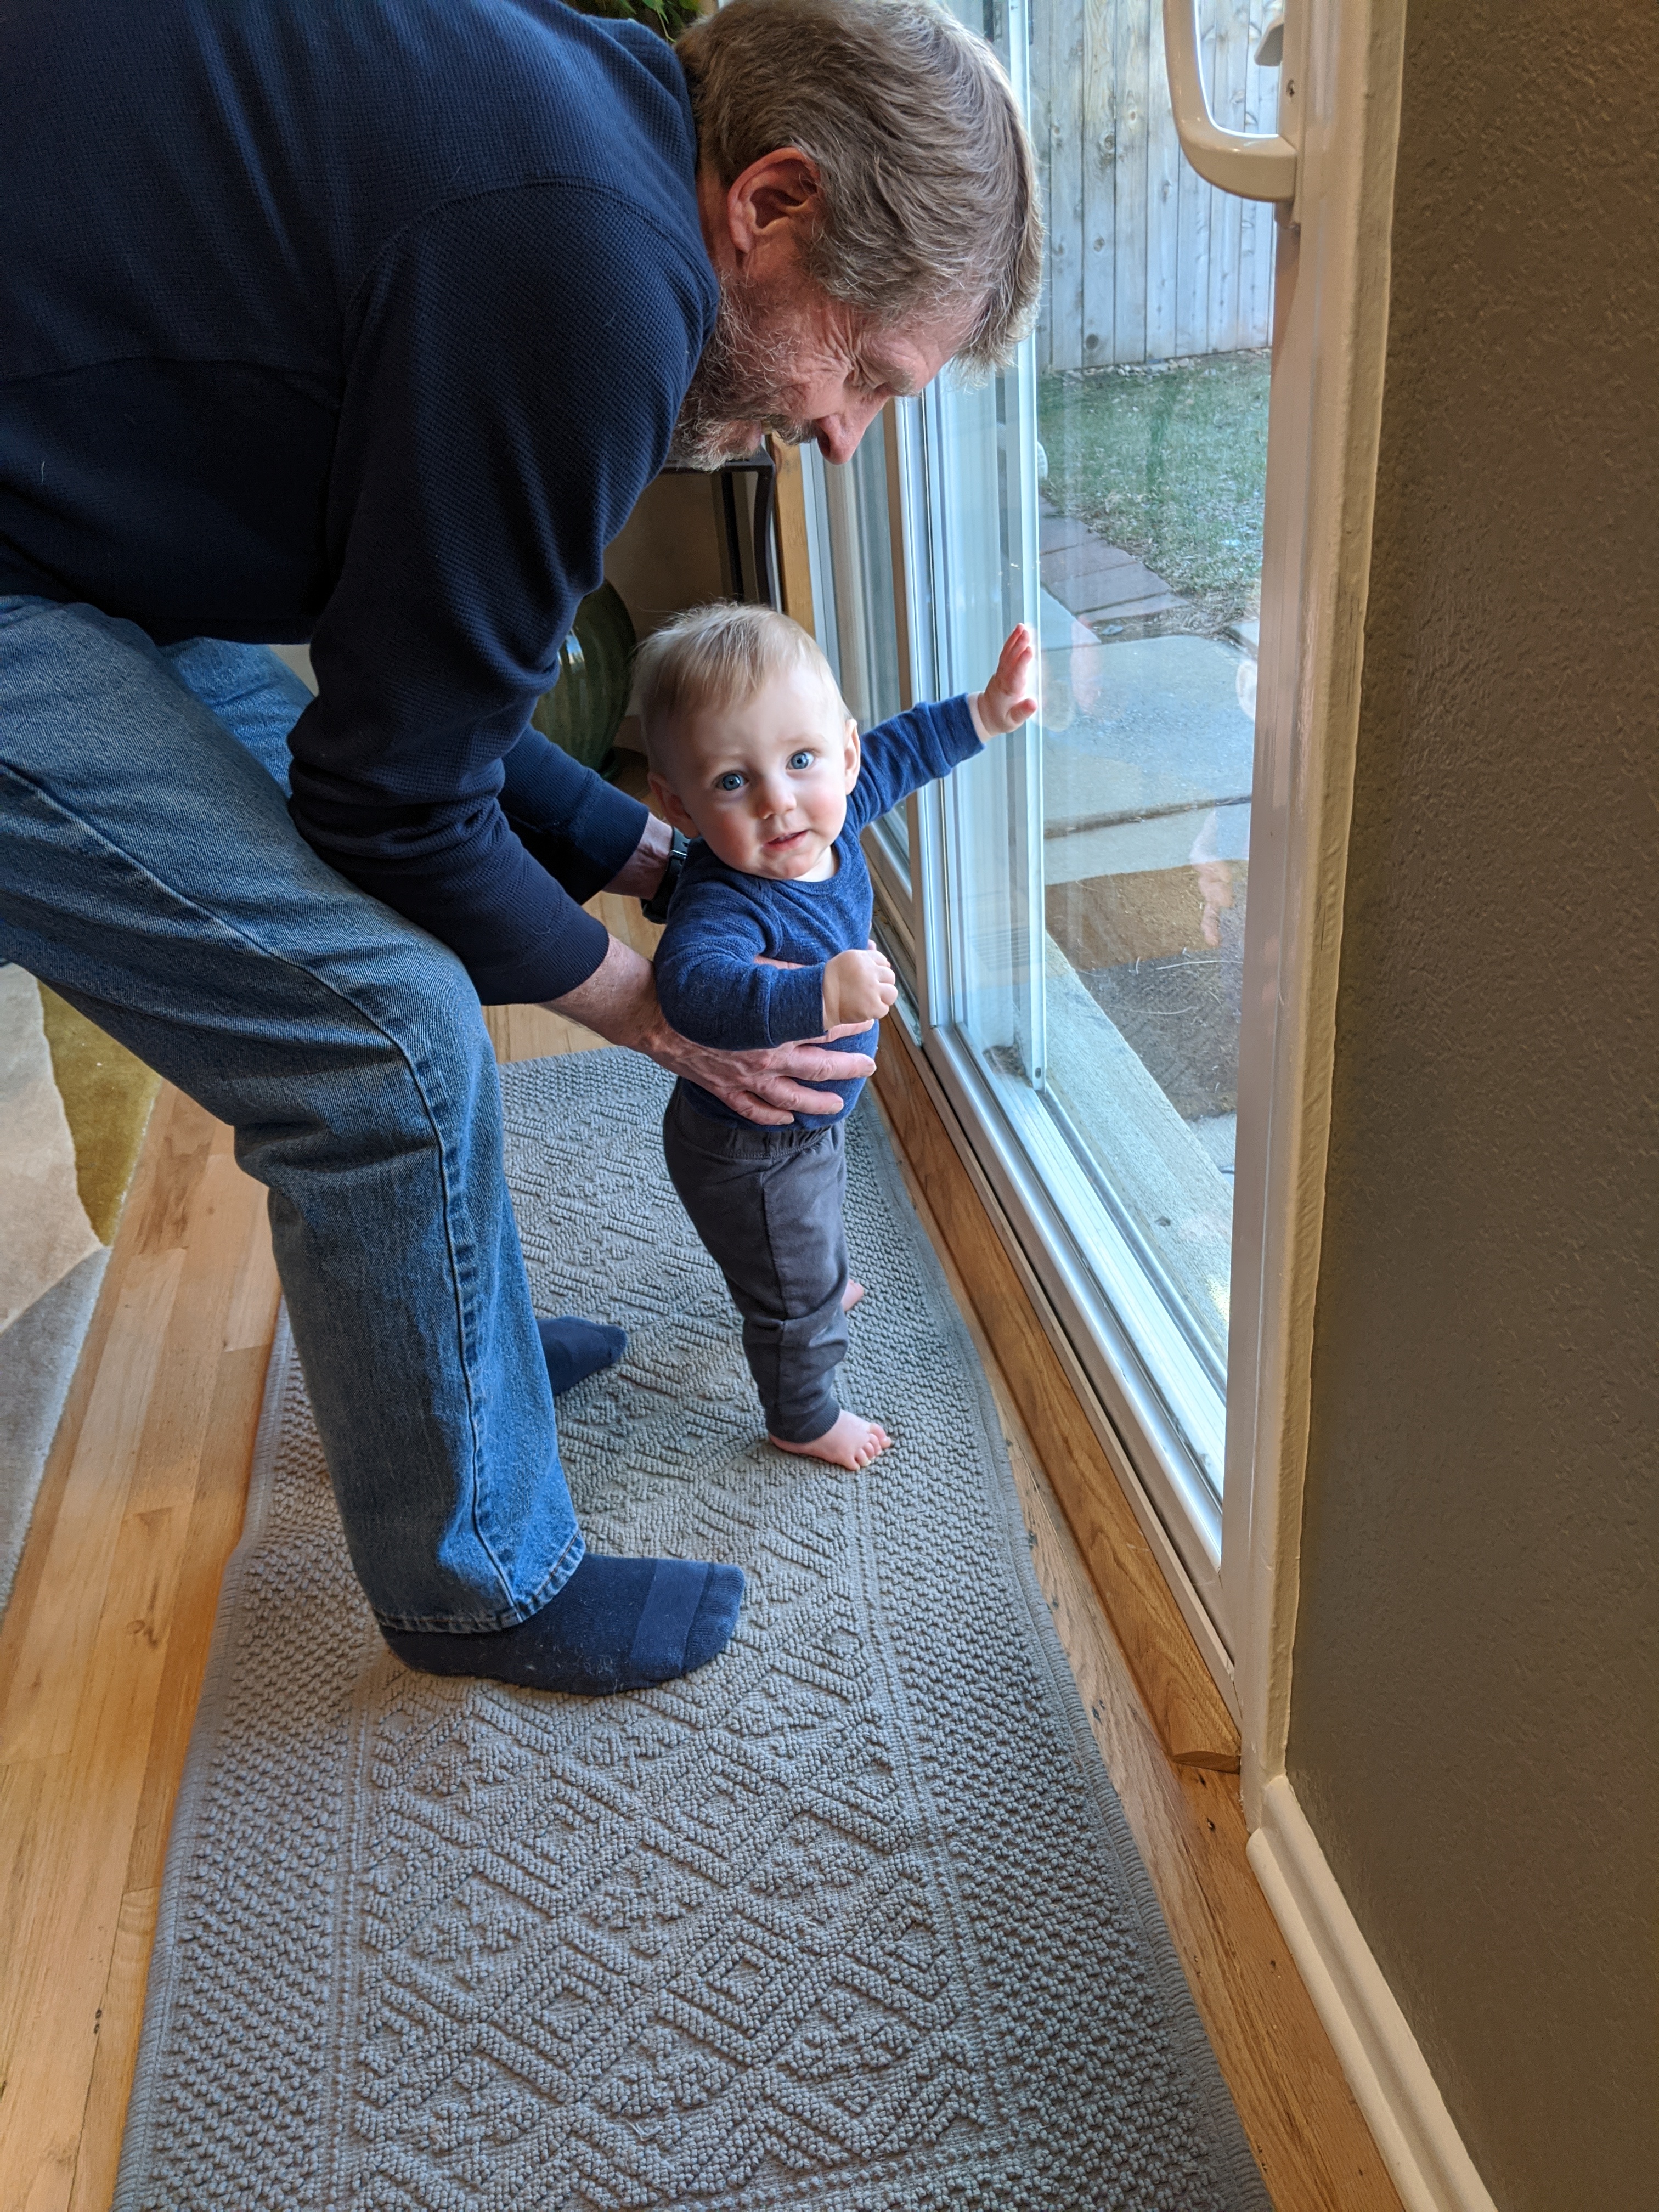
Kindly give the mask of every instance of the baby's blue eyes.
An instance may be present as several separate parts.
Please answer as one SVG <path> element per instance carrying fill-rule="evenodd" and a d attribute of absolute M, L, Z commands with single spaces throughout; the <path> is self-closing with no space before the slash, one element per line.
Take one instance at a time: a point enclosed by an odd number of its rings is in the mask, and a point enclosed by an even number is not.
<path fill-rule="evenodd" d="M 716 792 L 728 794 L 740 792 L 748 780 L 743 772 L 732 770 L 716 777 L 714 787 Z M 811 749 L 800 749 L 789 757 L 787 765 L 790 770 L 803 771 L 812 768 L 817 757 L 815 751 Z"/>

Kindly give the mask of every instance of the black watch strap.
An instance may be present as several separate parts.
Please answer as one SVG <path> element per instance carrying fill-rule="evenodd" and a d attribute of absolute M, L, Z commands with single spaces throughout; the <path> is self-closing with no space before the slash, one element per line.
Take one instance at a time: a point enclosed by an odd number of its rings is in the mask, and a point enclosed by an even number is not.
<path fill-rule="evenodd" d="M 647 920 L 659 925 L 665 922 L 671 901 L 679 881 L 688 848 L 687 839 L 676 830 L 672 834 L 671 852 L 658 888 L 650 897 L 641 902 L 642 911 Z"/>

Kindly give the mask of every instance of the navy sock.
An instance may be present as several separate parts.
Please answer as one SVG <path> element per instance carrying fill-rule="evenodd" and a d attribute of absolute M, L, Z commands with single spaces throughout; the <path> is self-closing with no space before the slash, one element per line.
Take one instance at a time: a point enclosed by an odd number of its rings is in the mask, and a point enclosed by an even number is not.
<path fill-rule="evenodd" d="M 435 1674 L 474 1676 L 586 1696 L 605 1695 L 674 1680 L 706 1664 L 725 1649 L 735 1629 L 744 1589 L 743 1571 L 733 1565 L 674 1560 L 617 1558 L 589 1553 L 552 1600 L 532 1618 L 507 1630 L 482 1633 L 451 1633 L 381 1630 L 392 1651 L 414 1669 Z"/>
<path fill-rule="evenodd" d="M 538 1319 L 537 1324 L 553 1394 L 556 1396 L 592 1374 L 618 1364 L 625 1351 L 628 1340 L 624 1330 L 573 1316 Z"/>

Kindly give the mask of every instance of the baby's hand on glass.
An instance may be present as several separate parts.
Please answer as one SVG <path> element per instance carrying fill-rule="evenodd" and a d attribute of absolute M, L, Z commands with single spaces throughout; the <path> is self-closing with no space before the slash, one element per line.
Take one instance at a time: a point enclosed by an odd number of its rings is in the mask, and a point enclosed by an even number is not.
<path fill-rule="evenodd" d="M 1002 647 L 995 673 L 985 690 L 969 702 L 982 742 L 1019 726 L 1036 711 L 1037 702 L 1032 691 L 1036 647 L 1030 627 L 1021 623 L 1010 635 Z"/>
<path fill-rule="evenodd" d="M 1218 948 L 1222 941 L 1220 914 L 1234 905 L 1232 869 L 1229 863 L 1219 860 L 1198 863 L 1194 872 L 1202 905 L 1200 928 L 1203 940 L 1208 947 Z"/>
<path fill-rule="evenodd" d="M 872 947 L 865 951 L 851 950 L 837 954 L 824 965 L 823 994 L 826 1030 L 833 1034 L 844 1024 L 865 1026 L 884 1017 L 897 997 L 896 980 L 887 959 Z"/>

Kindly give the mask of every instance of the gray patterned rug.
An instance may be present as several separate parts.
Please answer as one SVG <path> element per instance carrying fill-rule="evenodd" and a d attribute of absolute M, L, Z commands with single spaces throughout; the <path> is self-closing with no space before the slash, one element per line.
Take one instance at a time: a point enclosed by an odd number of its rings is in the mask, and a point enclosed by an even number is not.
<path fill-rule="evenodd" d="M 848 1231 L 867 1296 L 854 1319 L 845 1394 L 896 1431 L 896 1446 L 859 1477 L 822 1469 L 765 1447 L 725 1290 L 677 1208 L 654 1136 L 666 1081 L 637 1057 L 607 1051 L 504 1070 L 512 1181 L 538 1303 L 624 1322 L 629 1358 L 561 1401 L 566 1464 L 587 1533 L 601 1547 L 737 1559 L 750 1578 L 744 1617 L 729 1653 L 684 1684 L 602 1703 L 412 1675 L 385 1651 L 349 1571 L 296 1365 L 278 1346 L 244 1540 L 230 1569 L 170 1853 L 117 2212 L 543 2212 L 656 2208 L 1014 2212 L 1264 2212 L 1267 2202 L 1039 1595 L 988 1388 L 871 1109 L 852 1126 Z"/>

